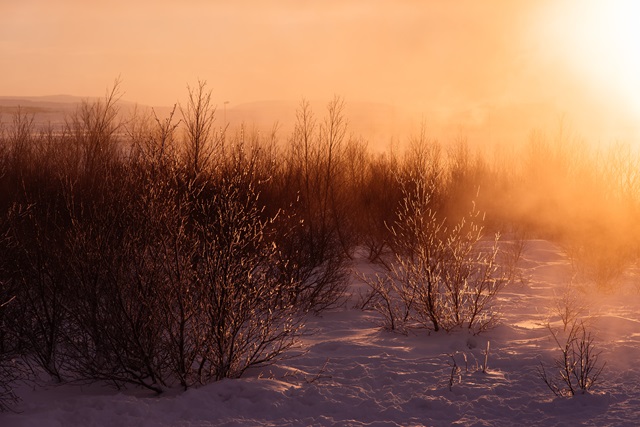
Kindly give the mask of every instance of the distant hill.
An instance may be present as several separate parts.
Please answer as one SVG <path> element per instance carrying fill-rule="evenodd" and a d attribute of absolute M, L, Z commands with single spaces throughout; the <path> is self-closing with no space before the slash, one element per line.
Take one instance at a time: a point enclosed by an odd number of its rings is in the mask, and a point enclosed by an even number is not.
<path fill-rule="evenodd" d="M 19 111 L 29 114 L 34 114 L 34 120 L 37 125 L 49 123 L 55 124 L 64 122 L 65 116 L 72 111 L 81 102 L 81 98 L 64 95 L 56 96 L 28 97 L 16 97 L 0 96 L 0 122 L 6 123 L 11 121 L 14 114 Z"/>
<path fill-rule="evenodd" d="M 481 104 L 451 109 L 434 106 L 429 110 L 416 113 L 389 104 L 372 102 L 353 102 L 346 99 L 344 115 L 348 123 L 347 137 L 363 138 L 373 150 L 384 150 L 390 147 L 391 143 L 403 145 L 413 137 L 418 136 L 424 123 L 426 137 L 446 144 L 465 138 L 470 146 L 485 149 L 492 145 L 511 147 L 528 141 L 533 130 L 540 131 L 550 136 L 558 132 L 559 127 L 564 126 L 570 131 L 581 132 L 594 142 L 629 141 L 637 141 L 640 136 L 640 125 L 617 120 L 610 123 L 602 117 L 595 117 L 588 121 L 580 117 L 574 118 L 551 106 L 548 102 L 532 103 L 516 103 L 504 105 L 487 105 Z M 293 132 L 300 101 L 268 100 L 236 104 L 217 101 L 216 127 L 229 126 L 229 132 L 233 134 L 243 125 L 247 131 L 258 131 L 269 134 L 277 124 L 277 140 L 285 143 Z M 18 110 L 34 115 L 36 128 L 48 125 L 61 125 L 83 100 L 93 100 L 100 99 L 63 95 L 48 96 L 0 96 L 0 124 L 8 125 Z M 323 121 L 327 114 L 327 101 L 310 100 L 310 106 L 318 125 Z M 121 113 L 124 118 L 129 117 L 135 107 L 144 110 L 152 108 L 121 99 L 119 103 Z M 152 107 L 160 118 L 168 117 L 172 106 Z M 179 109 L 174 118 L 179 121 L 181 115 Z"/>
<path fill-rule="evenodd" d="M 392 138 L 401 139 L 405 137 L 408 129 L 415 129 L 418 125 L 411 120 L 408 114 L 390 105 L 379 103 L 355 102 L 346 102 L 344 114 L 348 124 L 348 136 L 361 137 L 368 141 L 371 146 L 382 148 L 387 147 Z M 218 103 L 216 113 L 216 124 L 221 127 L 227 122 L 232 133 L 243 125 L 250 130 L 257 130 L 270 133 L 275 125 L 278 129 L 277 136 L 280 141 L 286 141 L 293 130 L 300 102 L 274 100 L 272 101 L 259 101 L 234 105 Z M 56 125 L 63 124 L 67 116 L 72 113 L 83 100 L 96 98 L 85 98 L 67 95 L 24 97 L 0 96 L 0 122 L 10 123 L 14 114 L 19 110 L 28 114 L 34 114 L 34 122 L 37 127 L 49 124 Z M 310 106 L 318 125 L 325 119 L 328 101 L 310 101 Z M 137 104 L 127 101 L 120 101 L 122 115 L 127 116 Z M 159 117 L 167 117 L 172 107 L 152 107 Z M 138 105 L 140 109 L 150 109 L 151 107 Z M 176 119 L 181 117 L 178 110 Z"/>

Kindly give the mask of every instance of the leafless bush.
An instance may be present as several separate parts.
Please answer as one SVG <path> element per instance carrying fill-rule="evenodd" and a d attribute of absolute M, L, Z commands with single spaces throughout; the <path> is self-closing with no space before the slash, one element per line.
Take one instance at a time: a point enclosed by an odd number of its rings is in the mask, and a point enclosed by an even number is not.
<path fill-rule="evenodd" d="M 29 145 L 31 169 L 21 165 L 7 172 L 9 180 L 21 176 L 17 192 L 11 195 L 17 208 L 22 210 L 22 214 L 11 216 L 7 230 L 12 248 L 6 259 L 10 260 L 8 275 L 16 290 L 18 303 L 8 309 L 12 312 L 7 318 L 7 325 L 30 364 L 38 366 L 58 381 L 63 380 L 64 357 L 61 353 L 61 340 L 69 331 L 68 314 L 70 289 L 68 265 L 67 239 L 72 217 L 65 195 L 75 193 L 81 199 L 99 198 L 106 188 L 103 182 L 108 179 L 120 158 L 115 135 L 117 128 L 117 81 L 114 89 L 108 93 L 104 101 L 83 102 L 68 121 L 63 132 L 56 136 L 50 127 L 38 136 L 33 132 L 23 135 L 27 130 L 16 131 Z"/>
<path fill-rule="evenodd" d="M 60 380 L 60 363 L 57 353 L 58 340 L 64 317 L 63 302 L 63 288 L 66 275 L 57 262 L 60 256 L 63 236 L 64 207 L 57 203 L 57 195 L 61 189 L 60 174 L 55 172 L 56 168 L 63 169 L 62 165 L 53 165 L 57 158 L 54 154 L 55 149 L 49 135 L 36 135 L 31 128 L 29 136 L 22 135 L 28 145 L 23 150 L 31 154 L 26 158 L 31 163 L 28 167 L 20 163 L 14 163 L 14 167 L 7 169 L 3 179 L 13 183 L 15 187 L 12 191 L 3 193 L 4 202 L 9 205 L 6 212 L 5 227 L 7 250 L 2 256 L 5 261 L 4 276 L 18 302 L 5 308 L 4 324 L 14 344 L 21 354 L 28 354 L 30 362 L 39 365 L 55 379 Z M 25 131 L 15 132 L 21 135 Z"/>
<path fill-rule="evenodd" d="M 297 284 L 280 273 L 283 267 L 278 258 L 278 249 L 267 232 L 267 223 L 260 220 L 255 195 L 234 187 L 233 182 L 227 182 L 224 190 L 213 200 L 204 202 L 198 207 L 213 221 L 196 225 L 198 257 L 194 267 L 200 306 L 195 327 L 198 332 L 199 344 L 202 350 L 198 370 L 202 380 L 239 377 L 248 367 L 263 365 L 282 355 L 285 351 L 294 345 L 301 330 L 301 315 L 294 298 Z"/>
<path fill-rule="evenodd" d="M 9 313 L 5 322 L 24 352 L 31 356 L 31 361 L 41 367 L 57 381 L 61 380 L 61 360 L 58 353 L 61 334 L 64 327 L 65 313 L 67 274 L 61 263 L 65 254 L 62 248 L 64 233 L 61 229 L 59 221 L 55 218 L 58 214 L 53 206 L 31 205 L 23 214 L 11 220 L 11 243 L 12 251 L 9 258 L 11 263 L 10 274 L 20 303 L 8 309 Z"/>
<path fill-rule="evenodd" d="M 439 179 L 442 188 L 441 193 L 443 215 L 452 218 L 457 218 L 465 215 L 466 206 L 469 200 L 473 200 L 476 204 L 482 201 L 484 193 L 488 198 L 499 197 L 499 192 L 491 191 L 494 179 L 487 179 L 488 171 L 483 157 L 478 153 L 473 152 L 464 138 L 459 138 L 447 149 L 446 164 L 442 169 Z M 480 187 L 484 190 L 479 192 Z"/>
<path fill-rule="evenodd" d="M 168 116 L 161 120 L 153 109 L 151 113 L 134 111 L 133 115 L 127 122 L 125 127 L 130 147 L 130 158 L 133 165 L 145 166 L 154 177 L 156 173 L 165 172 L 176 165 L 178 147 L 176 134 L 180 123 L 174 121 L 176 106 L 175 104 Z"/>
<path fill-rule="evenodd" d="M 357 189 L 354 201 L 354 208 L 357 214 L 356 226 L 360 235 L 360 242 L 368 250 L 368 260 L 373 261 L 380 261 L 385 252 L 389 250 L 389 244 L 391 240 L 391 234 L 388 225 L 393 224 L 396 219 L 397 208 L 401 200 L 401 187 L 396 173 L 401 164 L 392 151 L 377 156 L 371 159 L 364 174 L 364 181 Z"/>
<path fill-rule="evenodd" d="M 415 296 L 387 275 L 383 274 L 376 274 L 372 277 L 360 275 L 361 279 L 368 285 L 369 290 L 366 294 L 362 295 L 362 300 L 357 306 L 362 309 L 370 309 L 379 313 L 383 316 L 382 327 L 387 330 L 407 334 L 412 324 L 412 310 Z"/>
<path fill-rule="evenodd" d="M 16 337 L 9 329 L 7 322 L 11 317 L 12 313 L 8 313 L 9 306 L 15 299 L 15 289 L 6 285 L 5 281 L 7 277 L 5 264 L 7 260 L 6 254 L 10 249 L 6 226 L 9 218 L 0 218 L 0 266 L 0 412 L 10 410 L 12 406 L 19 400 L 13 389 L 14 382 L 20 378 L 21 371 L 17 360 L 22 350 L 16 342 Z M 8 212 L 7 217 L 15 215 L 15 212 Z"/>
<path fill-rule="evenodd" d="M 554 303 L 553 307 L 554 313 L 558 315 L 562 322 L 564 331 L 566 332 L 567 327 L 574 324 L 576 321 L 584 315 L 587 309 L 584 299 L 580 296 L 579 291 L 576 287 L 570 284 L 562 288 L 562 292 L 559 296 L 554 294 Z"/>
<path fill-rule="evenodd" d="M 18 355 L 11 352 L 3 346 L 0 347 L 0 412 L 4 411 L 11 410 L 12 405 L 19 401 L 18 397 L 13 390 L 12 384 L 19 378 L 20 367 L 19 369 L 17 359 Z M 3 319 L 4 316 L 2 312 L 11 301 L 12 300 L 3 300 L 4 302 L 0 303 L 0 319 Z M 5 326 L 3 321 L 0 325 L 0 334 L 4 335 L 6 326 Z M 2 341 L 4 341 L 4 337 L 2 337 Z"/>
<path fill-rule="evenodd" d="M 400 169 L 397 174 L 396 177 L 406 186 L 416 182 L 417 178 L 430 188 L 432 199 L 432 205 L 435 209 L 441 206 L 436 206 L 440 201 L 440 193 L 444 188 L 444 177 L 445 168 L 441 145 L 437 140 L 431 139 L 426 135 L 426 123 L 422 122 L 419 134 L 410 138 L 407 150 L 404 153 Z"/>
<path fill-rule="evenodd" d="M 613 200 L 621 200 L 636 206 L 640 201 L 640 177 L 637 172 L 640 168 L 640 156 L 629 143 L 616 143 L 611 146 L 604 155 L 605 159 L 602 163 L 604 169 L 602 172 L 604 181 L 611 183 L 612 193 L 610 196 Z"/>
<path fill-rule="evenodd" d="M 185 130 L 184 136 L 183 153 L 184 158 L 183 162 L 189 176 L 192 180 L 198 177 L 203 171 L 207 171 L 212 165 L 214 153 L 221 143 L 222 135 L 214 127 L 216 109 L 211 100 L 212 92 L 206 89 L 206 81 L 199 81 L 196 88 L 187 87 L 189 98 L 185 106 L 180 108 Z"/>
<path fill-rule="evenodd" d="M 498 235 L 493 243 L 482 240 L 482 227 L 476 222 L 482 219 L 475 210 L 450 228 L 429 207 L 430 200 L 429 189 L 422 181 L 417 181 L 410 192 L 405 192 L 405 198 L 398 214 L 398 219 L 392 228 L 395 255 L 387 265 L 388 273 L 366 280 L 375 295 L 372 301 L 382 300 L 383 304 L 376 303 L 371 307 L 378 310 L 388 319 L 410 319 L 425 327 L 437 331 L 442 328 L 447 331 L 463 326 L 475 332 L 480 332 L 493 326 L 499 317 L 492 304 L 495 297 L 508 280 L 496 263 L 498 251 Z"/>
<path fill-rule="evenodd" d="M 35 125 L 34 126 L 35 115 L 24 112 L 21 108 L 19 108 L 12 116 L 11 125 L 8 130 L 7 140 L 9 149 L 9 167 L 15 171 L 22 172 L 23 176 L 27 176 L 32 169 L 30 163 L 33 158 L 34 153 Z"/>
<path fill-rule="evenodd" d="M 175 381 L 186 387 L 224 378 L 240 376 L 249 367 L 272 363 L 294 344 L 302 328 L 300 311 L 295 303 L 297 283 L 282 273 L 285 266 L 273 238 L 271 220 L 262 220 L 258 197 L 242 175 L 221 177 L 218 183 L 193 183 L 186 189 L 169 175 L 161 182 L 157 173 L 142 176 L 130 175 L 113 177 L 107 198 L 71 210 L 83 214 L 74 219 L 67 238 L 68 250 L 66 261 L 72 288 L 69 332 L 64 342 L 65 368 L 77 378 L 107 381 L 116 385 L 135 384 L 160 392 Z"/>
<path fill-rule="evenodd" d="M 582 282 L 592 284 L 601 291 L 610 292 L 618 288 L 624 274 L 633 262 L 635 256 L 632 246 L 633 242 L 626 242 L 627 239 L 618 239 L 614 236 L 606 233 L 601 234 L 595 231 L 590 235 L 582 234 L 565 239 L 565 247 L 571 261 L 574 277 Z"/>
<path fill-rule="evenodd" d="M 363 235 L 360 223 L 362 219 L 360 204 L 362 200 L 359 196 L 363 188 L 367 186 L 369 178 L 369 165 L 371 161 L 371 156 L 368 150 L 367 142 L 362 139 L 351 136 L 347 140 L 341 152 L 341 185 L 339 196 L 335 199 L 342 205 L 340 222 L 342 226 L 339 234 L 341 245 L 348 256 L 353 258 L 355 249 L 363 244 Z"/>
<path fill-rule="evenodd" d="M 345 291 L 350 239 L 347 234 L 352 223 L 349 216 L 349 203 L 344 185 L 344 160 L 343 141 L 346 130 L 346 123 L 342 113 L 343 103 L 338 97 L 328 104 L 328 114 L 324 121 L 318 125 L 308 103 L 303 101 L 297 113 L 297 122 L 286 157 L 286 162 L 276 178 L 274 185 L 280 205 L 287 211 L 287 215 L 280 218 L 279 229 L 285 231 L 278 238 L 280 252 L 288 262 L 283 264 L 283 274 L 298 285 L 296 292 L 299 306 L 306 311 L 318 312 L 338 304 Z"/>
<path fill-rule="evenodd" d="M 450 374 L 448 386 L 450 391 L 453 391 L 453 386 L 456 382 L 460 383 L 462 380 L 462 370 L 460 366 L 459 367 L 455 358 L 455 354 L 448 354 L 451 359 L 450 365 L 452 369 Z M 467 355 L 463 354 L 465 361 L 466 363 L 466 356 Z"/>
<path fill-rule="evenodd" d="M 70 157 L 65 173 L 70 174 L 69 178 L 81 179 L 82 184 L 86 187 L 87 191 L 92 191 L 94 185 L 99 185 L 102 179 L 102 175 L 106 173 L 120 157 L 122 148 L 119 144 L 118 131 L 122 124 L 118 121 L 119 107 L 118 102 L 121 96 L 119 79 L 117 79 L 111 89 L 107 90 L 104 99 L 93 101 L 84 100 L 81 104 L 67 120 L 66 131 L 68 138 L 69 150 L 66 155 Z"/>
<path fill-rule="evenodd" d="M 150 213 L 143 210 L 126 191 L 113 191 L 107 200 L 94 202 L 73 210 L 84 212 L 75 217 L 67 235 L 67 256 L 65 261 L 70 279 L 69 306 L 68 310 L 69 324 L 62 345 L 65 357 L 65 368 L 76 378 L 86 380 L 103 380 L 118 385 L 132 383 L 160 392 L 166 384 L 167 371 L 164 364 L 163 341 L 164 334 L 158 316 L 161 311 L 162 277 L 157 274 L 157 260 L 151 257 L 148 247 L 154 243 L 143 220 Z"/>
<path fill-rule="evenodd" d="M 562 355 L 556 359 L 554 365 L 557 370 L 554 375 L 547 371 L 543 363 L 538 369 L 539 376 L 556 396 L 563 397 L 569 397 L 579 393 L 586 393 L 596 384 L 606 364 L 606 363 L 599 364 L 600 352 L 596 350 L 595 341 L 591 334 L 586 328 L 583 322 L 573 321 L 569 330 L 564 338 L 557 332 L 548 326 L 550 332 Z"/>
<path fill-rule="evenodd" d="M 12 204 L 30 208 L 5 223 L 1 231 L 10 237 L 11 247 L 2 247 L 2 281 L 8 280 L 17 299 L 0 309 L 2 354 L 19 354 L 58 380 L 106 381 L 118 386 L 133 384 L 159 392 L 175 383 L 185 387 L 227 377 L 238 377 L 249 367 L 272 363 L 293 346 L 302 330 L 301 288 L 295 273 L 301 271 L 278 243 L 280 209 L 266 214 L 257 189 L 268 177 L 274 161 L 257 148 L 245 151 L 243 134 L 233 149 L 212 157 L 217 139 L 212 130 L 213 114 L 209 95 L 202 84 L 190 94 L 190 102 L 184 110 L 187 150 L 181 153 L 175 146 L 177 124 L 171 120 L 130 120 L 126 128 L 131 148 L 127 153 L 117 136 L 117 90 L 110 92 L 104 102 L 83 103 L 60 134 L 52 132 L 35 139 L 29 129 L 30 120 L 18 120 L 15 149 L 2 151 L 2 164 L 9 166 L 0 178 L 3 215 Z M 10 165 L 10 153 L 22 161 Z M 333 275 L 309 280 L 334 280 Z M 330 285 L 323 292 L 334 292 Z"/>
<path fill-rule="evenodd" d="M 508 231 L 509 240 L 503 239 L 501 243 L 501 248 L 499 257 L 499 261 L 502 265 L 509 283 L 515 283 L 526 284 L 529 279 L 526 275 L 524 271 L 519 265 L 522 258 L 527 249 L 528 243 L 528 233 L 524 227 L 510 227 L 515 229 Z"/>
<path fill-rule="evenodd" d="M 485 375 L 488 371 L 488 365 L 490 350 L 490 343 L 488 340 L 486 347 L 482 352 L 482 359 L 480 360 L 471 352 L 459 351 L 448 354 L 448 355 L 451 360 L 449 363 L 452 369 L 448 381 L 449 390 L 452 391 L 453 386 L 456 382 L 461 383 L 463 379 L 463 373 L 466 374 L 481 372 Z M 461 354 L 464 365 L 464 372 L 462 366 L 458 364 L 459 359 L 455 357 Z"/>

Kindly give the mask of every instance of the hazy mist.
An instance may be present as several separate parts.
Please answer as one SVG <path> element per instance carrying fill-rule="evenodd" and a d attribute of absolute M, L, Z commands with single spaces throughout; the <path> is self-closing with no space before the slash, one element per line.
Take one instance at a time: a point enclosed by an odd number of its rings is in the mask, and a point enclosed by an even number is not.
<path fill-rule="evenodd" d="M 429 133 L 446 140 L 460 135 L 501 144 L 525 138 L 532 129 L 551 130 L 562 119 L 592 141 L 637 141 L 639 133 L 640 99 L 638 82 L 634 78 L 640 67 L 631 50 L 638 31 L 628 17 L 636 7 L 633 2 L 559 1 L 514 2 L 509 0 L 475 1 L 295 1 L 265 2 L 254 0 L 226 1 L 135 1 L 25 0 L 0 4 L 0 96 L 56 95 L 99 96 L 120 75 L 126 100 L 154 106 L 169 106 L 185 98 L 186 86 L 200 79 L 208 82 L 220 107 L 227 100 L 229 109 L 254 101 L 298 102 L 303 98 L 326 102 L 336 93 L 348 103 L 372 102 L 388 106 L 410 120 L 388 127 L 398 134 L 417 132 L 423 122 Z"/>

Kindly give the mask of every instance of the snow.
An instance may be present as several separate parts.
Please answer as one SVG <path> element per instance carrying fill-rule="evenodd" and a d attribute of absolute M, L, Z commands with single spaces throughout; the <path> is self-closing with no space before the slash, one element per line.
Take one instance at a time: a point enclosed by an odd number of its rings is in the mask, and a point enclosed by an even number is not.
<path fill-rule="evenodd" d="M 590 288 L 579 289 L 589 309 L 588 324 L 607 364 L 600 381 L 589 393 L 567 398 L 556 397 L 539 377 L 537 368 L 542 361 L 549 368 L 559 352 L 545 325 L 549 322 L 561 329 L 562 323 L 552 309 L 554 298 L 570 279 L 570 264 L 558 248 L 545 241 L 530 241 L 522 263 L 525 280 L 509 287 L 499 296 L 504 318 L 499 326 L 476 337 L 461 330 L 451 334 L 416 331 L 403 335 L 380 330 L 378 314 L 354 308 L 356 295 L 341 308 L 310 319 L 307 326 L 314 332 L 305 338 L 296 356 L 272 366 L 251 371 L 240 380 L 226 380 L 183 392 L 175 390 L 158 397 L 136 389 L 118 392 L 100 385 L 37 386 L 24 384 L 16 388 L 23 400 L 16 407 L 16 412 L 0 414 L 0 426 L 301 426 L 488 426 L 529 425 L 562 426 L 599 425 L 631 426 L 640 425 L 640 318 L 637 277 L 629 277 L 618 293 L 602 294 Z M 481 371 L 489 342 L 488 370 Z M 452 377 L 453 360 L 461 371 Z"/>

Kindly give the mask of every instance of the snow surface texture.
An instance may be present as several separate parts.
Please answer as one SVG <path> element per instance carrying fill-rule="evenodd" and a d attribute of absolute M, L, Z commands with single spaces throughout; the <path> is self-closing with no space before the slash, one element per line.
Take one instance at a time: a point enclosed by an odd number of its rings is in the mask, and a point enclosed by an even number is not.
<path fill-rule="evenodd" d="M 120 392 L 98 386 L 20 386 L 17 390 L 23 400 L 15 409 L 19 412 L 0 414 L 0 426 L 415 426 L 515 426 L 640 425 L 640 323 L 638 277 L 631 277 L 623 291 L 615 295 L 583 293 L 590 316 L 589 325 L 596 337 L 596 344 L 603 352 L 601 358 L 607 364 L 599 382 L 590 393 L 569 398 L 556 398 L 539 377 L 537 369 L 541 361 L 549 368 L 559 353 L 545 325 L 548 321 L 561 329 L 560 317 L 552 309 L 559 291 L 570 279 L 570 264 L 553 245 L 542 241 L 531 241 L 521 264 L 527 280 L 505 289 L 500 297 L 504 320 L 500 326 L 479 336 L 472 336 L 461 331 L 450 334 L 419 331 L 406 336 L 380 330 L 378 315 L 353 308 L 359 285 L 354 283 L 354 298 L 343 308 L 309 320 L 308 327 L 316 332 L 304 340 L 302 355 L 273 366 L 249 372 L 241 380 L 227 380 L 183 392 L 175 390 L 157 398 L 139 390 Z M 481 372 L 488 341 L 490 345 L 487 371 Z M 451 376 L 453 359 L 461 369 L 459 375 Z"/>

